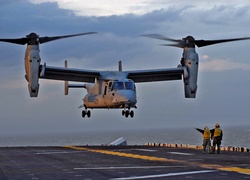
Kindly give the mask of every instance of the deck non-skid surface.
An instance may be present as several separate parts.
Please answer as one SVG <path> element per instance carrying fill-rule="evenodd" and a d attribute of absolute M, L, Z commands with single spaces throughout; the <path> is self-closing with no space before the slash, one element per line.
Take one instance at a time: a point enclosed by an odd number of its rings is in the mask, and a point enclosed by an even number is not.
<path fill-rule="evenodd" d="M 180 148 L 152 147 L 144 146 L 123 146 L 119 147 L 105 146 L 66 146 L 64 147 L 4 147 L 0 148 L 0 179 L 84 179 L 88 180 L 103 179 L 122 179 L 126 180 L 133 179 L 203 179 L 243 179 L 245 178 L 250 179 L 250 153 L 221 151 L 221 154 L 202 154 L 200 150 Z"/>

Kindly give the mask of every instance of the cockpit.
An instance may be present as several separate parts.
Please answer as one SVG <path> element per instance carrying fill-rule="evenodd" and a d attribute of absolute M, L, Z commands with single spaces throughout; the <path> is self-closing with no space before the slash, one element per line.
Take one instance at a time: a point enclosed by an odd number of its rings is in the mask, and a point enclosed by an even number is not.
<path fill-rule="evenodd" d="M 116 80 L 114 81 L 110 81 L 109 84 L 109 88 L 111 91 L 116 90 L 135 90 L 135 85 L 133 81 L 132 80 L 120 81 Z"/>

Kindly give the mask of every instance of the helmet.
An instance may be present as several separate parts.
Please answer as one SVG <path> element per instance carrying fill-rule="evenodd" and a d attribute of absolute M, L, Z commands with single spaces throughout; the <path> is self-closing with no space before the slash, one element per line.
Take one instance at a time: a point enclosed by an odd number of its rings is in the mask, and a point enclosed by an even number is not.
<path fill-rule="evenodd" d="M 204 128 L 204 131 L 209 131 L 209 129 L 206 125 Z"/>
<path fill-rule="evenodd" d="M 217 128 L 219 128 L 220 126 L 217 122 L 215 126 Z"/>

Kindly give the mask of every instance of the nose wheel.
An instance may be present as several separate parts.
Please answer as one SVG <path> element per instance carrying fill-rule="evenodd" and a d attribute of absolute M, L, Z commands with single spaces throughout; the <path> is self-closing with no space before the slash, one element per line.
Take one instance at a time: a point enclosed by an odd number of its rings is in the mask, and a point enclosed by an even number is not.
<path fill-rule="evenodd" d="M 91 115 L 91 114 L 90 110 L 88 110 L 86 109 L 82 111 L 82 116 L 84 119 L 86 115 L 89 119 Z"/>
<path fill-rule="evenodd" d="M 134 116 L 134 111 L 133 110 L 129 111 L 131 110 L 123 110 L 122 112 L 122 116 L 125 116 L 127 118 L 130 116 L 132 119 Z"/>

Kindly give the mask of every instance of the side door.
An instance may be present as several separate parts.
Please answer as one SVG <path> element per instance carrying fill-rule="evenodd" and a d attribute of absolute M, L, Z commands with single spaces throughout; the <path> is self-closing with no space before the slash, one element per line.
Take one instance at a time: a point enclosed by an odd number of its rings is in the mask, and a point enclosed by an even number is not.
<path fill-rule="evenodd" d="M 102 95 L 103 99 L 104 105 L 108 106 L 112 106 L 112 102 L 113 98 L 111 90 L 112 91 L 111 87 L 112 89 L 112 83 L 114 82 L 110 81 L 107 81 L 109 82 L 106 82 L 102 85 L 104 85 L 103 93 L 103 97 Z"/>

